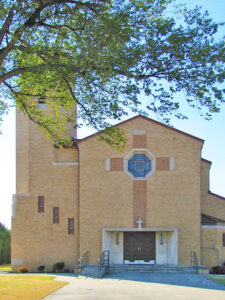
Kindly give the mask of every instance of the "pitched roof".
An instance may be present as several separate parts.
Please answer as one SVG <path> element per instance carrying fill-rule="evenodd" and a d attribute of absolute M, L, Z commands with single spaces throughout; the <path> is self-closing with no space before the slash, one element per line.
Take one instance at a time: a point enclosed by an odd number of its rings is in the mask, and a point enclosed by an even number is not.
<path fill-rule="evenodd" d="M 145 116 L 139 115 L 136 116 L 131 118 L 127 120 L 121 122 L 113 126 L 117 127 L 134 120 L 140 118 L 144 119 L 148 121 L 156 124 L 163 127 L 171 130 L 189 137 L 197 140 L 203 143 L 204 143 L 204 140 L 193 135 L 187 133 L 183 131 L 176 129 L 172 127 L 159 122 Z M 77 142 L 79 143 L 84 141 L 97 135 L 99 133 L 97 132 L 82 139 L 78 139 Z"/>
<path fill-rule="evenodd" d="M 220 219 L 215 217 L 204 214 L 201 214 L 201 224 L 204 225 L 215 225 L 223 223 L 225 224 L 225 220 Z"/>

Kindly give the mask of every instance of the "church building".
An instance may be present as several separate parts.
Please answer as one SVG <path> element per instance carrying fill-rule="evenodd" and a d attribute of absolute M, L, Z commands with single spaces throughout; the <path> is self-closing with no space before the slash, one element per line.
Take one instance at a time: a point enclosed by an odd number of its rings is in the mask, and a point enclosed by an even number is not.
<path fill-rule="evenodd" d="M 96 264 L 103 250 L 110 250 L 110 264 L 134 264 L 191 265 L 191 252 L 196 254 L 199 264 L 210 266 L 221 264 L 225 259 L 225 198 L 209 191 L 209 174 L 211 162 L 202 158 L 201 153 L 204 140 L 140 115 L 115 125 L 123 129 L 127 141 L 124 151 L 120 153 L 105 143 L 98 140 L 98 135 L 94 134 L 85 138 L 76 140 L 76 145 L 71 148 L 57 148 L 52 141 L 47 139 L 29 119 L 17 111 L 17 148 L 16 193 L 13 197 L 12 220 L 12 265 L 14 269 L 23 265 L 31 271 L 37 271 L 37 266 L 44 265 L 50 272 L 53 264 L 64 261 L 67 268 L 73 269 L 78 258 L 89 249 L 92 264 Z M 70 137 L 76 136 L 75 128 L 70 130 Z"/>

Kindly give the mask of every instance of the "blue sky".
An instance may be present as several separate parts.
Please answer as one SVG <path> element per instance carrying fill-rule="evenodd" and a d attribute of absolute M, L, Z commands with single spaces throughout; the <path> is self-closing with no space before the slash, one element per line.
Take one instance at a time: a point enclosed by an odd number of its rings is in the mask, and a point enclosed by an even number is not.
<path fill-rule="evenodd" d="M 213 162 L 210 175 L 210 190 L 225 197 L 225 124 L 225 104 L 220 113 L 215 115 L 211 121 L 207 121 L 201 118 L 198 111 L 190 110 L 187 106 L 186 108 L 189 119 L 184 121 L 173 119 L 171 124 L 176 128 L 204 139 L 205 141 L 202 153 L 202 157 L 212 161 Z M 1 130 L 3 133 L 0 137 L 0 189 L 1 193 L 0 198 L 0 222 L 4 224 L 9 228 L 11 227 L 11 206 L 12 196 L 15 192 L 15 111 L 13 108 L 9 114 L 4 117 L 4 121 L 1 126 Z M 225 9 L 225 0 L 187 0 L 178 2 L 182 3 L 186 3 L 188 8 L 192 8 L 197 5 L 200 6 L 209 11 L 212 18 L 216 21 L 221 22 L 225 21 L 224 13 Z M 88 135 L 91 131 L 83 128 L 79 133 L 80 138 Z M 225 27 L 219 33 L 220 37 L 225 36 Z M 149 116 L 155 118 L 152 114 Z"/>

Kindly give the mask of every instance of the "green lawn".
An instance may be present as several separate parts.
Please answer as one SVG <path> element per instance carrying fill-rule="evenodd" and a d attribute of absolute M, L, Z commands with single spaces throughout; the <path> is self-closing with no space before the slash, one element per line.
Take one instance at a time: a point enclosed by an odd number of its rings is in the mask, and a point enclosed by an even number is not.
<path fill-rule="evenodd" d="M 10 271 L 11 271 L 11 265 L 0 265 L 0 271 L 4 270 L 5 272 L 5 270 Z"/>
<path fill-rule="evenodd" d="M 221 284 L 225 285 L 225 275 L 223 276 L 207 276 L 207 278 Z"/>
<path fill-rule="evenodd" d="M 66 282 L 57 281 L 53 280 L 54 276 L 26 275 L 0 275 L 0 300 L 7 300 L 11 299 L 16 300 L 39 300 L 67 284 Z"/>

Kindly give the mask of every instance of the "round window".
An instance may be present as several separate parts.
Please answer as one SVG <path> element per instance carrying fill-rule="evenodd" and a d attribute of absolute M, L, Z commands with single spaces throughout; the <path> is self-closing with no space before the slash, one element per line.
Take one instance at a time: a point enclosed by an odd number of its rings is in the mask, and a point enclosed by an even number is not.
<path fill-rule="evenodd" d="M 144 154 L 134 154 L 128 161 L 128 171 L 136 178 L 140 177 L 142 178 L 146 176 L 151 170 L 151 161 L 149 157 Z"/>

